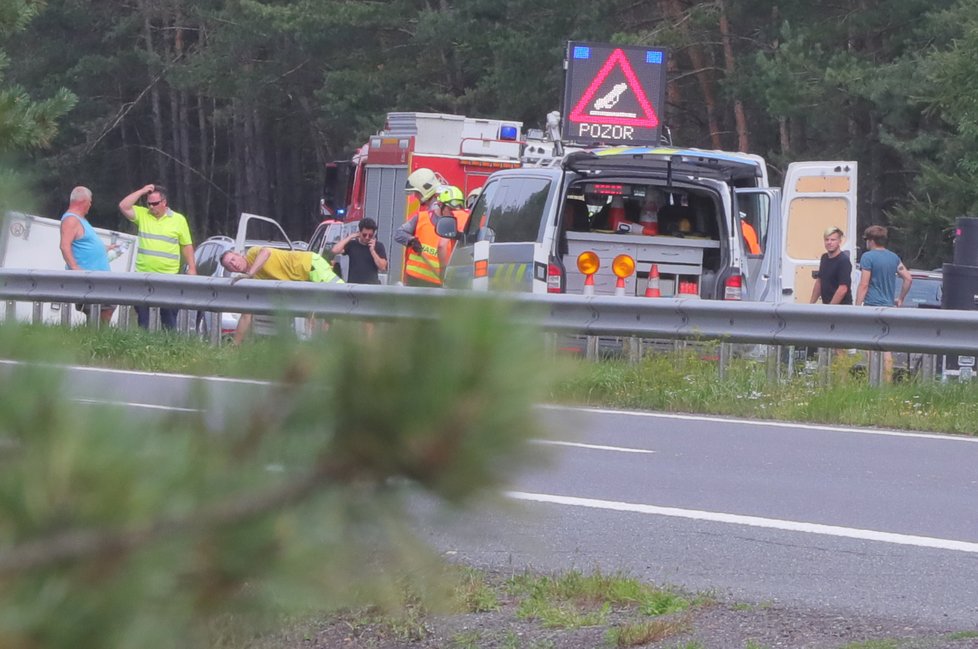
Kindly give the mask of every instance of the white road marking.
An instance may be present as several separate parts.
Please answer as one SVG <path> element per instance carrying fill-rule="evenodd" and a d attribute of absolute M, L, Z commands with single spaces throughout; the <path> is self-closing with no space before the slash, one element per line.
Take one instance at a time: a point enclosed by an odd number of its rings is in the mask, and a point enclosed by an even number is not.
<path fill-rule="evenodd" d="M 544 445 L 564 446 L 588 449 L 609 451 L 625 453 L 650 454 L 657 453 L 653 450 L 612 446 L 590 444 L 552 440 L 535 439 L 530 441 L 535 444 Z"/>
<path fill-rule="evenodd" d="M 978 554 L 978 543 L 937 538 L 802 522 L 660 506 L 554 495 L 511 491 L 505 493 L 508 497 L 518 500 L 663 516 L 724 523 L 848 538 Z"/>
<path fill-rule="evenodd" d="M 200 413 L 205 411 L 199 409 L 151 404 L 132 402 L 103 400 L 97 399 L 75 398 L 71 401 L 88 405 L 107 405 L 120 406 L 134 408 L 155 409 L 159 410 L 192 413 Z"/>
<path fill-rule="evenodd" d="M 35 363 L 6 359 L 0 359 L 0 365 L 25 366 L 29 365 L 54 368 L 54 369 L 136 376 L 156 376 L 170 378 L 190 379 L 218 383 L 233 383 L 266 386 L 276 385 L 278 383 L 261 380 L 226 377 L 193 375 L 170 373 L 126 370 L 88 366 L 66 365 L 43 363 Z"/>
<path fill-rule="evenodd" d="M 672 419 L 690 421 L 700 421 L 768 427 L 787 428 L 834 432 L 841 432 L 900 437 L 916 438 L 963 442 L 978 443 L 978 437 L 961 435 L 899 431 L 893 430 L 797 423 L 778 421 L 739 419 L 709 416 L 607 409 L 541 404 L 539 408 L 550 410 L 563 410 L 627 416 Z"/>

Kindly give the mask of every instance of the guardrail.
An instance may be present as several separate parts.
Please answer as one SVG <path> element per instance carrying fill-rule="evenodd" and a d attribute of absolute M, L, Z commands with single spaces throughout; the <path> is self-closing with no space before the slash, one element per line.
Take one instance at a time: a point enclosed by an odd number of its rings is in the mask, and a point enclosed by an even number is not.
<path fill-rule="evenodd" d="M 211 312 L 279 313 L 373 320 L 378 319 L 431 318 L 446 301 L 462 297 L 470 299 L 510 299 L 519 304 L 517 320 L 549 331 L 594 336 L 713 340 L 741 343 L 932 353 L 978 354 L 978 311 L 964 311 L 716 301 L 687 299 L 564 295 L 492 294 L 394 286 L 330 285 L 290 282 L 245 280 L 232 286 L 227 279 L 160 274 L 17 270 L 0 270 L 0 299 L 10 301 L 134 305 L 183 308 Z"/>

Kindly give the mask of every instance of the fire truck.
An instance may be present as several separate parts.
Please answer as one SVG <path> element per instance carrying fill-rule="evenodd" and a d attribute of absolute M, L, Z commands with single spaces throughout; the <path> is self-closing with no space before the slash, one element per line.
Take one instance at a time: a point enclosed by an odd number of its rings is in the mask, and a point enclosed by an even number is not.
<path fill-rule="evenodd" d="M 457 186 L 466 194 L 482 186 L 492 172 L 521 166 L 522 123 L 518 121 L 471 118 L 457 115 L 411 112 L 388 113 L 386 127 L 357 149 L 351 160 L 331 163 L 327 166 L 321 209 L 323 220 L 310 239 L 309 250 L 326 253 L 334 242 L 354 231 L 360 219 L 371 216 L 378 224 L 377 238 L 387 249 L 389 260 L 388 284 L 400 281 L 403 265 L 403 248 L 393 240 L 394 230 L 418 210 L 419 204 L 404 191 L 408 175 L 419 168 L 430 168 L 448 184 Z"/>

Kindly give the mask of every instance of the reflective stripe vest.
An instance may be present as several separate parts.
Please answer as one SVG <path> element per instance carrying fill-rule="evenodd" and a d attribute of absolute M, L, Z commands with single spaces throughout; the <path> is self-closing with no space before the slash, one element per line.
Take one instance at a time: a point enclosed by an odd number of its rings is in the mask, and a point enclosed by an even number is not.
<path fill-rule="evenodd" d="M 438 254 L 438 247 L 441 239 L 437 234 L 428 210 L 421 210 L 418 214 L 418 219 L 414 235 L 422 245 L 422 251 L 419 255 L 409 247 L 406 249 L 408 253 L 405 266 L 405 275 L 430 283 L 435 286 L 441 286 L 442 282 L 441 273 L 441 265 Z"/>

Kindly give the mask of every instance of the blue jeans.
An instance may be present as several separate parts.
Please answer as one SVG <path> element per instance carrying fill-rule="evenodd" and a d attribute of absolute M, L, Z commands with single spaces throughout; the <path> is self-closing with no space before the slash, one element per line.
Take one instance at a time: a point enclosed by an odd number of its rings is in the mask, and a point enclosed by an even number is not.
<path fill-rule="evenodd" d="M 162 329 L 175 329 L 177 317 L 178 309 L 172 308 L 160 308 L 160 324 Z M 145 329 L 149 329 L 149 317 L 150 307 L 142 306 L 134 306 L 137 315 L 138 327 Z"/>

